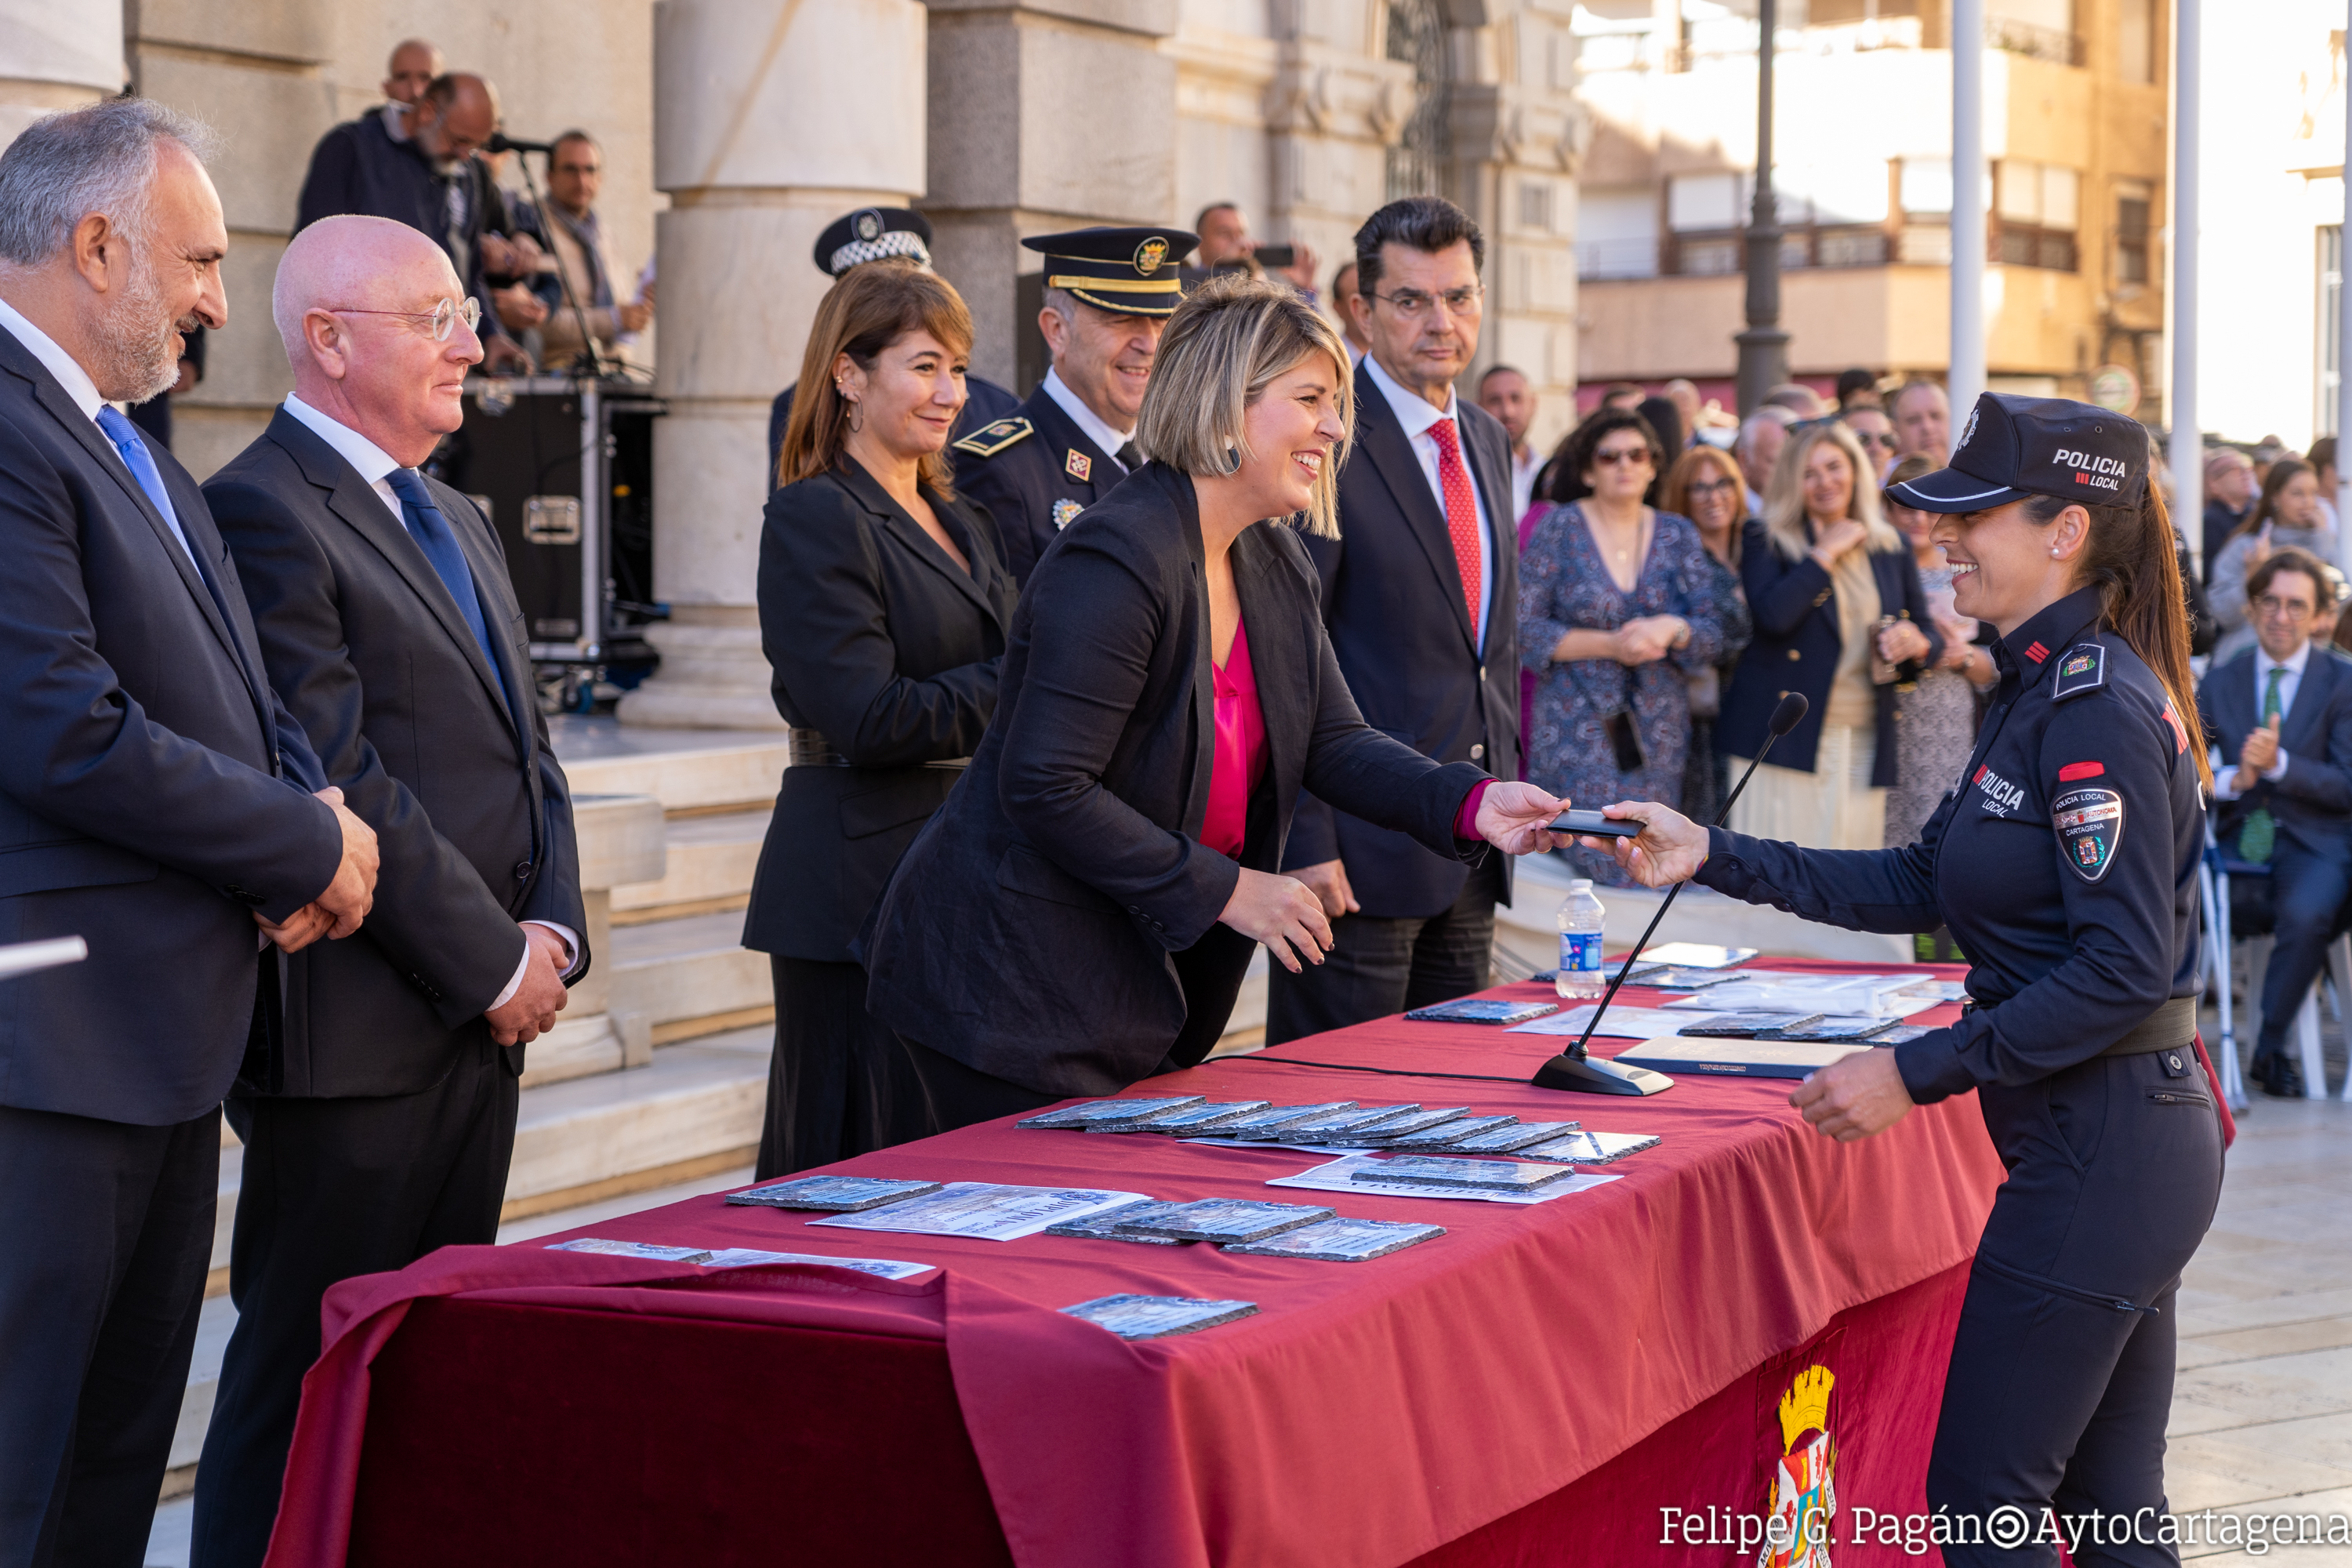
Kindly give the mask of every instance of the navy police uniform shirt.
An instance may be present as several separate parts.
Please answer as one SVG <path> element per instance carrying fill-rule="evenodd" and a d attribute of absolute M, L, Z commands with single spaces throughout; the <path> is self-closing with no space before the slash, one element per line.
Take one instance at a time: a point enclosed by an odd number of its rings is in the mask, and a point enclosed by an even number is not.
<path fill-rule="evenodd" d="M 1728 894 L 1848 929 L 1912 933 L 1946 924 L 1972 963 L 1967 987 L 1977 1006 L 1958 1022 L 1892 1048 L 1911 1099 L 1925 1104 L 1980 1085 L 2026 1085 L 2102 1053 L 2170 998 L 2194 995 L 2198 883 L 2205 809 L 2189 734 L 2157 675 L 2115 634 L 2099 626 L 2100 592 L 2091 587 L 2056 602 L 1994 646 L 2001 682 L 1964 773 L 1912 847 L 1877 851 L 1818 852 L 1715 829 L 1697 881 Z"/>
<path fill-rule="evenodd" d="M 1108 496 L 1126 478 L 1126 470 L 1081 430 L 1041 384 L 1012 416 L 984 427 L 951 446 L 958 494 L 988 509 L 1003 538 L 1007 564 L 1018 584 L 1025 585 L 1029 574 L 1059 531 L 1085 508 Z"/>

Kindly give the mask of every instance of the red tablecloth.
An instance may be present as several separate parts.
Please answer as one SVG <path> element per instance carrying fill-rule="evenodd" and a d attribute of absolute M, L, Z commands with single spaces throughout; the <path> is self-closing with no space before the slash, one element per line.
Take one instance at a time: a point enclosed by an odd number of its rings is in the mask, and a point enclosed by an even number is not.
<path fill-rule="evenodd" d="M 601 1552 L 565 1547 L 544 1560 L 722 1563 L 803 1542 L 809 1507 L 855 1495 L 874 1541 L 946 1526 L 960 1474 L 982 1478 L 1003 1540 L 932 1561 L 984 1561 L 1006 1548 L 1021 1568 L 1255 1563 L 1357 1568 L 1475 1550 L 1481 1532 L 1539 1525 L 1558 1501 L 1620 1483 L 1654 1529 L 1659 1503 L 1760 1510 L 1760 1495 L 1655 1494 L 1682 1461 L 1694 1485 L 1734 1473 L 1697 1460 L 1733 1414 L 1742 1488 L 1795 1352 L 1851 1356 L 1876 1393 L 1843 1405 L 1841 1445 L 1882 1422 L 1877 1463 L 1923 1453 L 1960 1279 L 2000 1173 L 1969 1096 L 1915 1112 L 1885 1136 L 1842 1147 L 1810 1132 L 1786 1104 L 1786 1081 L 1690 1079 L 1650 1100 L 1556 1095 L 1519 1082 L 1560 1042 L 1487 1029 L 1384 1021 L 1154 1080 L 1142 1093 L 1457 1104 L 1665 1138 L 1609 1170 L 1624 1179 L 1540 1206 L 1339 1196 L 1343 1214 L 1444 1224 L 1449 1235 L 1370 1264 L 1336 1265 L 1042 1237 L 1004 1243 L 813 1228 L 798 1216 L 702 1198 L 588 1226 L 586 1234 L 646 1241 L 918 1259 L 942 1271 L 898 1284 L 821 1268 L 709 1269 L 520 1247 L 446 1249 L 400 1273 L 346 1281 L 328 1297 L 325 1354 L 310 1374 L 271 1563 L 288 1568 L 403 1558 L 392 1541 L 450 1497 L 555 1500 Z M 1262 1185 L 1315 1156 L 1014 1129 L 1008 1121 L 968 1129 L 836 1166 L 861 1174 L 1126 1188 L 1164 1198 L 1315 1196 Z M 1054 1309 L 1118 1290 L 1253 1300 L 1260 1315 L 1199 1334 L 1129 1345 Z M 1509 1076 L 1493 1083 L 1315 1068 L 1307 1062 Z M 1888 1477 L 1872 1507 L 1917 1506 L 1916 1474 Z M 509 1549 L 478 1557 L 443 1534 L 442 1562 L 516 1560 Z M 939 1438 L 952 1402 L 970 1446 Z M 734 1548 L 721 1537 L 765 1520 L 769 1532 Z M 435 1355 L 404 1355 L 406 1321 Z"/>

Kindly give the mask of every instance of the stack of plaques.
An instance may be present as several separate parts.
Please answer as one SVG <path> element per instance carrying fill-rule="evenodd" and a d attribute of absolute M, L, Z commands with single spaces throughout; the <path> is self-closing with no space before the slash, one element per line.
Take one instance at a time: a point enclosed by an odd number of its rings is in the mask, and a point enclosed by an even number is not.
<path fill-rule="evenodd" d="M 1455 1144 L 1465 1139 L 1517 1124 L 1516 1116 L 1489 1114 L 1462 1116 L 1417 1131 L 1398 1131 L 1376 1146 L 1402 1150 L 1423 1150 L 1445 1148 Z"/>
<path fill-rule="evenodd" d="M 1403 1155 L 1351 1172 L 1352 1180 L 1490 1191 L 1528 1192 L 1575 1176 L 1574 1166 L 1513 1161 Z"/>
<path fill-rule="evenodd" d="M 1061 1108 L 1018 1121 L 1016 1125 L 1022 1128 L 1085 1131 L 1138 1131 L 1157 1118 L 1201 1104 L 1206 1097 L 1192 1096 L 1098 1100 Z"/>
<path fill-rule="evenodd" d="M 1063 1312 L 1093 1323 L 1126 1340 L 1154 1338 L 1202 1331 L 1255 1314 L 1258 1310 L 1255 1303 L 1230 1300 L 1208 1300 L 1118 1293 L 1061 1309 Z"/>
<path fill-rule="evenodd" d="M 1218 1132 L 1230 1123 L 1273 1109 L 1271 1102 L 1263 1100 L 1226 1102 L 1206 1101 L 1157 1117 L 1136 1131 L 1169 1135 L 1190 1136 Z"/>
<path fill-rule="evenodd" d="M 1139 1231 L 1129 1233 L 1118 1228 L 1126 1221 L 1144 1222 L 1158 1219 L 1171 1212 L 1181 1210 L 1186 1205 L 1150 1199 L 1143 1200 L 1046 1226 L 1045 1235 L 1091 1239 L 1106 1239 L 1152 1245 L 1181 1246 L 1184 1239 L 1175 1236 Z"/>
<path fill-rule="evenodd" d="M 1513 1121 L 1508 1124 L 1474 1134 L 1445 1146 L 1447 1155 L 1511 1152 L 1579 1131 L 1580 1123 L 1573 1121 L 1523 1122 Z"/>
<path fill-rule="evenodd" d="M 1655 1135 L 1579 1131 L 1551 1142 L 1531 1146 L 1520 1151 L 1527 1158 L 1581 1164 L 1606 1164 L 1626 1155 L 1658 1145 L 1662 1140 Z"/>
<path fill-rule="evenodd" d="M 1334 1216 L 1335 1211 L 1327 1206 L 1283 1204 L 1241 1199 L 1206 1199 L 1186 1204 L 1169 1205 L 1164 1213 L 1127 1220 L 1118 1228 L 1124 1233 L 1167 1237 L 1187 1241 L 1250 1242 Z"/>
<path fill-rule="evenodd" d="M 1468 1115 L 1468 1106 L 1419 1109 L 1403 1115 L 1391 1116 L 1342 1135 L 1322 1137 L 1320 1142 L 1330 1147 L 1393 1147 L 1398 1140 L 1423 1133 L 1460 1121 Z"/>
<path fill-rule="evenodd" d="M 1739 1038 L 1754 1037 L 1764 1031 L 1794 1029 L 1822 1021 L 1824 1014 L 1781 1011 L 1743 1010 L 1722 1013 L 1702 1021 L 1685 1024 L 1674 1032 L 1678 1036 L 1689 1037 L 1718 1037 Z"/>
<path fill-rule="evenodd" d="M 1227 1244 L 1220 1250 L 1230 1253 L 1349 1262 L 1369 1260 L 1445 1234 L 1444 1227 L 1433 1225 L 1335 1217 L 1279 1232 L 1260 1241 Z"/>
<path fill-rule="evenodd" d="M 844 1213 L 857 1213 L 942 1191 L 940 1183 L 821 1174 L 797 1177 L 729 1194 L 724 1201 L 730 1205 Z"/>
<path fill-rule="evenodd" d="M 1246 1141 L 1290 1141 L 1282 1135 L 1293 1125 L 1316 1116 L 1358 1108 L 1355 1101 L 1334 1101 L 1305 1106 L 1276 1106 L 1228 1121 L 1215 1130 L 1215 1137 Z"/>
<path fill-rule="evenodd" d="M 1416 1104 L 1370 1106 L 1349 1104 L 1319 1110 L 1286 1123 L 1276 1129 L 1234 1133 L 1244 1141 L 1326 1145 L 1341 1137 L 1366 1132 L 1417 1113 L 1422 1108 Z"/>

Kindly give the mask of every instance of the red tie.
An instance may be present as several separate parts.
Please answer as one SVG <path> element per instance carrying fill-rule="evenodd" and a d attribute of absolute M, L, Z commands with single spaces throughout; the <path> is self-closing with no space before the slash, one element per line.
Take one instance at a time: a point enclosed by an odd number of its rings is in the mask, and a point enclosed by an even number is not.
<path fill-rule="evenodd" d="M 1480 624 L 1481 544 L 1475 496 L 1461 456 L 1455 422 L 1444 418 L 1429 427 L 1437 447 L 1439 479 L 1452 542 L 1474 637 Z"/>

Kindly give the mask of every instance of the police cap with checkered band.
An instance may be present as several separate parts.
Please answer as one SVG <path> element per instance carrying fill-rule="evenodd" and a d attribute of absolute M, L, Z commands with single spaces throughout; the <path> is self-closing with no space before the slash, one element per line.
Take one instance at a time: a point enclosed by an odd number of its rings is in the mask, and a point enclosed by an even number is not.
<path fill-rule="evenodd" d="M 1990 510 L 2030 496 L 2042 495 L 2089 506 L 2139 506 L 2146 493 L 2149 439 L 2138 422 L 2096 405 L 2065 399 L 2039 398 L 1988 392 L 1979 396 L 1948 466 L 1891 488 L 1888 498 L 1899 505 L 1938 513 L 1966 513 Z"/>

